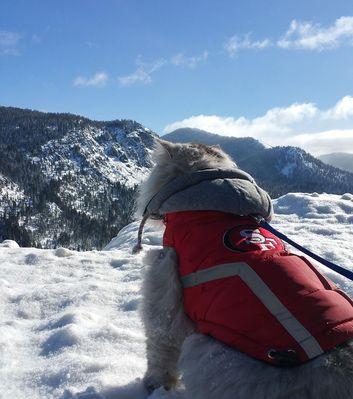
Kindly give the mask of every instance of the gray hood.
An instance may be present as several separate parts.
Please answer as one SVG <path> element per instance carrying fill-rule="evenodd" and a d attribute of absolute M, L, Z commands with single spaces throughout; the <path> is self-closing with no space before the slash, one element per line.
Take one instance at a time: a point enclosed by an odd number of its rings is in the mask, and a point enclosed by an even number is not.
<path fill-rule="evenodd" d="M 145 212 L 153 218 L 163 218 L 164 215 L 171 212 L 205 210 L 211 210 L 232 213 L 238 215 L 259 215 L 269 221 L 273 213 L 271 199 L 266 191 L 257 186 L 253 178 L 245 172 L 239 169 L 208 169 L 186 174 L 176 178 L 162 187 L 160 191 L 152 198 L 146 207 Z"/>

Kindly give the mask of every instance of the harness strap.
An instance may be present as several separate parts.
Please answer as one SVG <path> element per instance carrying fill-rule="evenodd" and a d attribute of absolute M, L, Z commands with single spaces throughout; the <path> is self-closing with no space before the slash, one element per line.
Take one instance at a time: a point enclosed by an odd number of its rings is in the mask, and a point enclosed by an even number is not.
<path fill-rule="evenodd" d="M 259 222 L 260 226 L 269 231 L 284 241 L 285 241 L 294 247 L 312 258 L 322 264 L 341 275 L 347 278 L 353 282 L 353 272 L 338 265 L 325 259 L 305 248 L 300 245 L 292 240 L 282 233 L 277 230 L 273 227 L 267 222 L 263 218 Z"/>

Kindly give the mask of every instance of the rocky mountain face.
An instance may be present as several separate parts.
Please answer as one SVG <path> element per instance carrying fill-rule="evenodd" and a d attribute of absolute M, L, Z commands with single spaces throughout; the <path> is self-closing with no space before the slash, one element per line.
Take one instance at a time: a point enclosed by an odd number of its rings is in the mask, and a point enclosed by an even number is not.
<path fill-rule="evenodd" d="M 267 148 L 258 141 L 252 138 L 237 138 L 220 136 L 197 129 L 183 128 L 164 135 L 163 139 L 175 142 L 196 142 L 211 145 L 217 144 L 232 157 L 240 168 L 250 173 L 262 187 L 268 191 L 274 198 L 289 192 L 311 192 L 341 194 L 348 192 L 353 193 L 353 174 L 335 167 L 328 165 L 298 147 L 277 147 Z"/>
<path fill-rule="evenodd" d="M 45 113 L 8 107 L 0 107 L 0 240 L 7 238 L 14 239 L 22 245 L 49 248 L 59 246 L 83 250 L 102 247 L 125 225 L 132 219 L 136 186 L 151 168 L 150 153 L 153 146 L 154 133 L 136 122 L 128 120 L 119 120 L 108 122 L 97 122 L 76 115 Z"/>
<path fill-rule="evenodd" d="M 318 157 L 321 161 L 325 163 L 353 173 L 353 154 L 349 153 L 340 152 L 338 153 L 325 154 Z"/>

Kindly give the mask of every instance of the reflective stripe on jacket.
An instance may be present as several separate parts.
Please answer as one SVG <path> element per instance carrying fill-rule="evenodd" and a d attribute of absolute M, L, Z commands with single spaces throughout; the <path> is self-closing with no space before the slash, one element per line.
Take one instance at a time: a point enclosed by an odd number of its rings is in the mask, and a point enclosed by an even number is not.
<path fill-rule="evenodd" d="M 305 258 L 286 251 L 281 240 L 257 225 L 254 219 L 216 211 L 186 211 L 167 214 L 165 218 L 166 228 L 162 245 L 174 247 L 179 257 L 179 271 L 184 290 L 184 304 L 186 313 L 196 324 L 198 331 L 211 336 L 255 358 L 274 364 L 281 364 L 281 355 L 285 365 L 303 363 L 353 338 L 353 304 L 350 298 L 325 277 Z"/>

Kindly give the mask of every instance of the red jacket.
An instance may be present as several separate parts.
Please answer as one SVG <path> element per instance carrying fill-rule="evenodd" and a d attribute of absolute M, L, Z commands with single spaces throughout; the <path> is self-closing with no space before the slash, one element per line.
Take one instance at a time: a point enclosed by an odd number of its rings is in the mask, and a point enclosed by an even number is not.
<path fill-rule="evenodd" d="M 166 214 L 165 219 L 166 228 L 162 245 L 174 247 L 179 257 L 179 270 L 184 289 L 184 304 L 187 315 L 195 322 L 199 332 L 209 335 L 255 358 L 274 364 L 286 366 L 305 362 L 353 338 L 353 304 L 350 298 L 336 287 L 332 282 L 318 272 L 306 258 L 292 254 L 286 251 L 281 240 L 257 225 L 254 219 L 221 212 L 209 211 L 185 211 Z"/>

